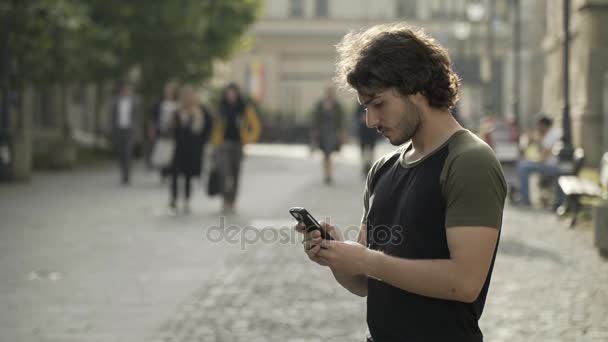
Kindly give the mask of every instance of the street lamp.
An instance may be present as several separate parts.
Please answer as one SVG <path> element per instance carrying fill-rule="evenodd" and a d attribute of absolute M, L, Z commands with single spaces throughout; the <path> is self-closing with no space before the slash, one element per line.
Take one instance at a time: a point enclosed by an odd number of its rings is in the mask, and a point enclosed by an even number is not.
<path fill-rule="evenodd" d="M 471 25 L 467 22 L 458 22 L 454 24 L 453 29 L 454 34 L 457 39 L 461 41 L 467 40 L 469 38 L 471 31 Z"/>
<path fill-rule="evenodd" d="M 470 3 L 469 5 L 468 3 L 466 10 L 467 14 L 467 18 L 471 21 L 476 22 L 478 22 L 482 20 L 485 14 L 485 9 L 483 4 L 481 3 Z"/>
<path fill-rule="evenodd" d="M 521 75 L 521 21 L 520 0 L 512 0 L 513 28 L 513 85 L 512 90 L 513 98 L 512 109 L 515 122 L 517 127 L 520 129 L 521 123 L 520 113 Z"/>
<path fill-rule="evenodd" d="M 486 34 L 485 41 L 486 45 L 484 53 L 484 57 L 482 60 L 482 79 L 485 85 L 483 100 L 485 105 L 486 114 L 495 115 L 497 110 L 495 107 L 496 101 L 493 80 L 494 55 L 495 25 L 495 0 L 488 0 L 488 14 L 486 17 Z"/>
<path fill-rule="evenodd" d="M 563 0 L 563 28 L 564 32 L 563 71 L 564 82 L 563 85 L 563 92 L 564 102 L 562 120 L 563 135 L 562 136 L 562 146 L 558 154 L 561 162 L 569 162 L 573 160 L 573 155 L 574 151 L 572 143 L 571 121 L 570 114 L 569 87 L 569 55 L 570 39 L 569 32 L 570 10 L 570 0 Z"/>

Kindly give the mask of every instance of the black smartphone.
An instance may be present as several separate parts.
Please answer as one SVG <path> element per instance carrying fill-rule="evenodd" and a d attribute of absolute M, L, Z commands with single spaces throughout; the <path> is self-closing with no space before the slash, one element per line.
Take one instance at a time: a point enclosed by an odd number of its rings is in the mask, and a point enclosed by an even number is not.
<path fill-rule="evenodd" d="M 334 240 L 331 236 L 319 223 L 305 208 L 299 207 L 293 207 L 289 209 L 289 213 L 299 222 L 304 224 L 307 232 L 312 232 L 310 231 L 316 230 L 320 231 L 322 238 L 326 240 Z"/>

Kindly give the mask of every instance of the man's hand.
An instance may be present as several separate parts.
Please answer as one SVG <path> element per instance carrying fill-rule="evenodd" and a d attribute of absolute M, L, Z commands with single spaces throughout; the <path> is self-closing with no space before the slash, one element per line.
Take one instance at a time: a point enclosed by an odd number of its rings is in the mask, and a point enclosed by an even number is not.
<path fill-rule="evenodd" d="M 296 230 L 304 234 L 304 239 L 303 243 L 305 252 L 311 260 L 322 266 L 329 266 L 337 281 L 345 288 L 354 294 L 364 297 L 367 296 L 367 278 L 361 270 L 364 269 L 364 264 L 372 251 L 367 249 L 364 245 L 356 242 L 342 242 L 343 238 L 335 228 L 327 223 L 321 222 L 321 226 L 331 235 L 334 240 L 322 240 L 320 231 L 305 232 L 305 226 L 301 224 L 296 226 Z M 360 242 L 365 243 L 365 226 L 362 226 L 359 237 Z M 362 259 L 361 255 L 365 255 Z"/>
<path fill-rule="evenodd" d="M 308 256 L 311 260 L 323 266 L 329 266 L 321 262 L 317 256 L 322 247 L 321 245 L 324 240 L 321 237 L 321 233 L 317 230 L 306 232 L 305 225 L 300 222 L 295 228 L 296 230 L 304 235 L 303 240 L 304 251 Z M 342 238 L 334 226 L 324 222 L 320 222 L 321 225 L 332 238 L 337 241 L 341 241 Z"/>
<path fill-rule="evenodd" d="M 370 256 L 371 251 L 368 248 L 361 244 L 353 241 L 325 241 L 325 240 L 320 243 L 320 249 L 316 252 L 315 257 L 318 261 L 321 264 L 329 266 L 335 273 L 352 276 L 359 275 L 365 275 L 366 271 L 367 260 Z"/>

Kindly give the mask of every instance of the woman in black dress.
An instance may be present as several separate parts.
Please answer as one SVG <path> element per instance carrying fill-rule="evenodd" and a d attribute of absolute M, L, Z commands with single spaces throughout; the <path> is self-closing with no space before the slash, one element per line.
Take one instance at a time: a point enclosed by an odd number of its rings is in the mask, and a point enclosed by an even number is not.
<path fill-rule="evenodd" d="M 204 147 L 210 136 L 212 123 L 212 117 L 206 108 L 200 105 L 197 99 L 193 88 L 189 86 L 184 86 L 180 91 L 179 106 L 175 113 L 173 120 L 173 135 L 175 143 L 175 148 L 172 163 L 171 172 L 172 174 L 170 208 L 175 210 L 177 206 L 178 188 L 178 180 L 182 175 L 185 181 L 184 194 L 184 211 L 189 212 L 189 201 L 191 194 L 191 178 L 201 176 Z"/>

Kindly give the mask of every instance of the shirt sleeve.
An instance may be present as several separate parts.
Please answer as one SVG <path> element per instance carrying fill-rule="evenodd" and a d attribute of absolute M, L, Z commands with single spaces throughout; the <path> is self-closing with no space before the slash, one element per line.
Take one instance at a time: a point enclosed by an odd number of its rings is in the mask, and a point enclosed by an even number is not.
<path fill-rule="evenodd" d="M 548 149 L 546 150 L 551 150 L 556 143 L 561 139 L 561 135 L 560 131 L 554 128 L 553 128 L 547 132 L 545 137 L 543 138 L 542 142 L 543 148 Z"/>
<path fill-rule="evenodd" d="M 366 223 L 367 215 L 369 208 L 369 198 L 367 186 L 366 186 L 363 197 L 363 211 L 361 221 L 362 224 Z"/>
<path fill-rule="evenodd" d="M 500 229 L 506 194 L 506 185 L 501 167 L 493 152 L 489 149 L 475 149 L 464 152 L 457 156 L 447 165 L 446 176 L 443 189 L 446 200 L 446 228 L 462 226 L 482 226 Z"/>

